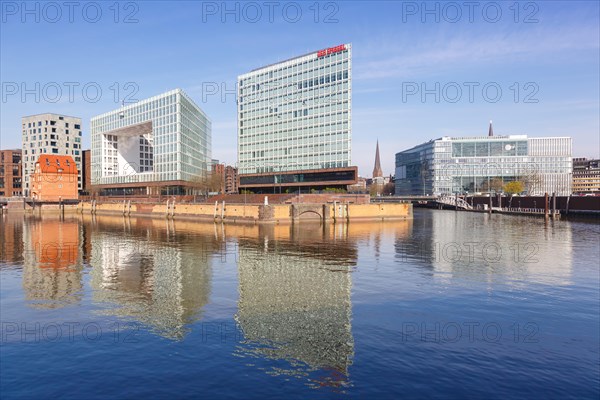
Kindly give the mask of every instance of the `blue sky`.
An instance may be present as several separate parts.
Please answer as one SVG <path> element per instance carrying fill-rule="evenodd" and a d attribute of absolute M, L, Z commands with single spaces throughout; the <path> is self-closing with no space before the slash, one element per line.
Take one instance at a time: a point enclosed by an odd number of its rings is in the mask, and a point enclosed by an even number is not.
<path fill-rule="evenodd" d="M 250 2 L 228 2 L 226 13 L 222 2 L 179 1 L 120 2 L 116 16 L 114 2 L 80 2 L 71 10 L 58 1 L 59 9 L 43 2 L 28 2 L 29 15 L 20 2 L 3 2 L 0 41 L 0 76 L 2 83 L 0 148 L 20 147 L 20 117 L 50 111 L 83 118 L 84 147 L 89 148 L 89 118 L 118 107 L 122 98 L 136 89 L 135 99 L 142 99 L 179 87 L 186 91 L 211 118 L 213 126 L 213 158 L 232 164 L 236 162 L 236 108 L 234 95 L 206 93 L 214 84 L 233 91 L 237 76 L 261 66 L 342 43 L 353 44 L 353 161 L 362 176 L 370 176 L 373 167 L 375 142 L 379 138 L 384 174 L 393 173 L 394 153 L 425 141 L 446 135 L 457 136 L 486 135 L 489 120 L 494 120 L 495 134 L 526 134 L 532 136 L 572 136 L 575 156 L 599 157 L 600 145 L 600 10 L 598 1 L 575 1 L 505 2 L 474 2 L 472 10 L 462 2 L 320 2 Z M 75 82 L 72 100 L 69 96 L 69 82 Z M 23 96 L 23 86 L 33 92 Z M 81 89 L 87 84 L 87 96 Z M 422 89 L 430 90 L 423 98 Z"/>

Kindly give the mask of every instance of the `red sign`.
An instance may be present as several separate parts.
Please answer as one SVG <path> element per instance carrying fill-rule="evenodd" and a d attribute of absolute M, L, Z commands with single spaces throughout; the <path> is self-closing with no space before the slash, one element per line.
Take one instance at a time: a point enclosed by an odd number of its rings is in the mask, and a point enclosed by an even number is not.
<path fill-rule="evenodd" d="M 318 57 L 323 57 L 323 56 L 339 52 L 346 50 L 346 46 L 343 44 L 333 47 L 332 47 L 318 51 Z"/>

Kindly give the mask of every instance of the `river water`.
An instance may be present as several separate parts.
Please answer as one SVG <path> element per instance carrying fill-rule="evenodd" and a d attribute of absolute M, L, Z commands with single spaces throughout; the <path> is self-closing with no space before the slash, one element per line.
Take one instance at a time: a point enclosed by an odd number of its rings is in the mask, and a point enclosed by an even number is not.
<path fill-rule="evenodd" d="M 596 221 L 549 221 L 533 218 L 433 210 L 415 210 L 414 220 L 323 226 L 305 221 L 293 226 L 228 225 L 105 216 L 42 217 L 7 215 L 1 217 L 0 298 L 0 393 L 2 398 L 170 398 L 193 397 L 283 398 L 397 397 L 416 398 L 597 398 L 600 394 L 600 224 Z"/>

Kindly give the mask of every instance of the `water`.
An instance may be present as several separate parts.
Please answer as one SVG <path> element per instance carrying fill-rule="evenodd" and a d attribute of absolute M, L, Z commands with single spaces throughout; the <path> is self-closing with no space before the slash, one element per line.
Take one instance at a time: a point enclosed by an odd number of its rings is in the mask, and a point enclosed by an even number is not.
<path fill-rule="evenodd" d="M 1 314 L 0 393 L 3 399 L 54 397 L 70 398 L 211 397 L 263 398 L 300 397 L 323 398 L 391 396 L 413 398 L 505 398 L 509 397 L 598 398 L 600 391 L 600 274 L 599 270 L 600 226 L 596 221 L 558 221 L 447 211 L 416 210 L 414 221 L 363 223 L 327 227 L 302 222 L 299 226 L 228 226 L 187 222 L 99 216 L 43 217 L 3 216 L 1 222 L 0 310 Z"/>

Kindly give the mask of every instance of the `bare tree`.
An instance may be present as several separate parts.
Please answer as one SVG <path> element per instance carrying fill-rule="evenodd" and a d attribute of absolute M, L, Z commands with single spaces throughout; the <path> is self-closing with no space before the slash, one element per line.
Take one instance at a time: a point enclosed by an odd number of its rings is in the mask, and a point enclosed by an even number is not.
<path fill-rule="evenodd" d="M 527 191 L 527 195 L 536 195 L 541 194 L 542 188 L 544 183 L 543 178 L 540 173 L 536 171 L 532 171 L 532 172 L 518 179 L 523 182 Z"/>

